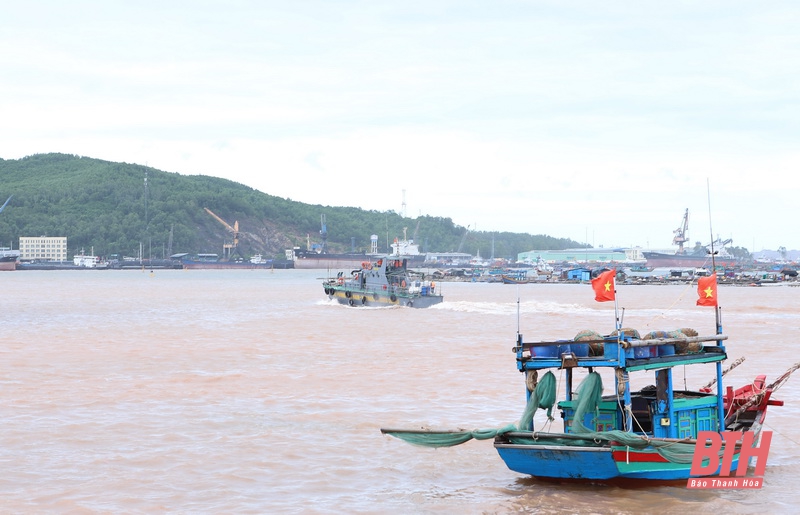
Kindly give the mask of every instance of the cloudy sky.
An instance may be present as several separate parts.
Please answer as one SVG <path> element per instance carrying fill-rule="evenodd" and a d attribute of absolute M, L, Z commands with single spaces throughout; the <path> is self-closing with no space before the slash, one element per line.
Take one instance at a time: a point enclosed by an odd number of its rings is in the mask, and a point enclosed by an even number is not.
<path fill-rule="evenodd" d="M 0 21 L 0 158 L 14 159 L 37 153 L 59 152 L 151 166 L 164 171 L 225 177 L 270 194 L 308 203 L 448 217 L 457 224 L 479 230 L 547 234 L 602 246 L 669 248 L 686 209 L 690 211 L 689 238 L 707 243 L 713 234 L 750 250 L 800 248 L 800 173 L 800 4 L 788 1 L 620 2 L 492 0 L 361 1 L 42 1 L 5 3 Z"/>

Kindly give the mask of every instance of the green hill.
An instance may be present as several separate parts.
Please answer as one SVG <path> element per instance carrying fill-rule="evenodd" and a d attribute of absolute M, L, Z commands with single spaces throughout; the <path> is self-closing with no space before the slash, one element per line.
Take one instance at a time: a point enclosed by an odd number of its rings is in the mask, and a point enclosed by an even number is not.
<path fill-rule="evenodd" d="M 416 241 L 424 251 L 445 252 L 458 250 L 487 258 L 493 256 L 515 259 L 518 253 L 535 249 L 561 249 L 581 246 L 577 242 L 548 236 L 503 232 L 469 232 L 448 218 L 424 216 L 412 219 L 393 212 L 368 211 L 356 208 L 313 205 L 273 196 L 229 180 L 207 176 L 185 176 L 135 164 L 118 163 L 64 154 L 39 154 L 16 160 L 0 160 L 0 203 L 13 194 L 12 200 L 0 215 L 0 246 L 18 247 L 20 236 L 67 236 L 70 256 L 83 250 L 103 256 L 114 254 L 137 256 L 141 245 L 144 257 L 161 258 L 178 252 L 222 254 L 223 243 L 231 243 L 232 232 L 205 211 L 206 207 L 232 227 L 238 221 L 240 250 L 245 257 L 259 253 L 270 258 L 283 258 L 285 249 L 320 242 L 321 215 L 325 216 L 328 235 L 327 243 L 330 251 L 369 251 L 370 235 L 379 234 L 379 252 L 388 251 L 387 242 L 403 237 L 404 227 L 410 239 L 416 232 Z"/>

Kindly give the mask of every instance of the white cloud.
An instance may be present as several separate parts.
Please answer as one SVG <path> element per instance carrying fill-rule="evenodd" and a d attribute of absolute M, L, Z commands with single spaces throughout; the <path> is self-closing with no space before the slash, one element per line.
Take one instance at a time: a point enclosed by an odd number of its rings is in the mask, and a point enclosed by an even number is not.
<path fill-rule="evenodd" d="M 796 219 L 798 113 L 798 8 L 789 2 L 736 10 L 727 4 L 675 5 L 500 3 L 484 6 L 450 2 L 397 4 L 368 2 L 345 5 L 311 2 L 299 7 L 279 3 L 239 4 L 194 3 L 186 6 L 145 3 L 135 9 L 115 4 L 87 10 L 88 4 L 55 2 L 34 11 L 26 3 L 10 7 L 0 24 L 0 64 L 7 79 L 0 84 L 0 157 L 8 159 L 41 152 L 62 152 L 150 165 L 171 172 L 223 176 L 272 194 L 310 203 L 399 211 L 405 189 L 408 213 L 451 217 L 456 223 L 488 230 L 542 233 L 600 244 L 668 247 L 685 209 L 691 209 L 691 239 L 708 240 L 708 188 L 710 184 L 713 226 L 746 248 L 800 248 L 800 239 L 775 220 Z"/>

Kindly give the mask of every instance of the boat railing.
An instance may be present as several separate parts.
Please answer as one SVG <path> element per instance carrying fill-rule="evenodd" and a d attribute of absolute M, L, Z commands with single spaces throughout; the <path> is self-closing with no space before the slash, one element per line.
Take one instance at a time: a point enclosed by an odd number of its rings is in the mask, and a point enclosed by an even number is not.
<path fill-rule="evenodd" d="M 519 371 L 550 368 L 601 367 L 626 368 L 630 370 L 644 370 L 675 366 L 681 364 L 719 362 L 727 358 L 725 347 L 721 343 L 729 337 L 721 334 L 710 336 L 692 336 L 642 339 L 624 335 L 606 336 L 598 339 L 584 340 L 566 340 L 523 342 L 522 335 L 518 334 L 517 345 L 511 349 L 517 354 L 517 363 Z M 685 349 L 678 352 L 676 346 L 682 344 L 689 346 L 694 345 L 694 350 Z M 714 341 L 714 345 L 695 345 Z"/>
<path fill-rule="evenodd" d="M 432 295 L 429 288 L 423 287 L 414 287 L 413 283 L 405 286 L 401 284 L 392 283 L 388 284 L 370 284 L 369 282 L 362 284 L 361 280 L 356 278 L 341 278 L 338 280 L 330 280 L 331 284 L 336 283 L 341 287 L 349 289 L 363 291 L 366 293 L 373 293 L 394 294 L 400 296 L 427 295 Z"/>
<path fill-rule="evenodd" d="M 615 342 L 619 341 L 621 348 L 644 347 L 666 345 L 681 343 L 695 343 L 728 340 L 728 335 L 714 335 L 712 336 L 678 337 L 670 338 L 640 339 L 624 336 L 620 338 L 614 336 L 597 339 L 587 340 L 572 340 L 568 339 L 564 340 L 547 341 L 525 342 L 519 341 L 517 346 L 513 347 L 512 351 L 517 352 L 521 350 L 529 350 L 534 347 L 551 346 L 561 346 L 572 343 L 581 344 L 593 344 Z"/>
<path fill-rule="evenodd" d="M 668 338 L 646 339 L 632 339 L 627 341 L 628 347 L 641 347 L 667 345 L 681 343 L 696 343 L 727 340 L 727 335 L 715 335 L 713 336 L 704 336 L 688 337 Z"/>

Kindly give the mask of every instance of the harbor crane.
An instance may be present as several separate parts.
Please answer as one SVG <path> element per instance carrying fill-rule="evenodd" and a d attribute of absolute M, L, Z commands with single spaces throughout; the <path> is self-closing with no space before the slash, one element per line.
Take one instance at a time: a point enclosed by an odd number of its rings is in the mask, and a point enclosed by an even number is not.
<path fill-rule="evenodd" d="M 682 225 L 674 231 L 673 245 L 678 245 L 678 249 L 677 254 L 684 254 L 684 245 L 688 240 L 687 234 L 688 230 L 688 220 L 689 212 L 687 207 L 684 215 Z"/>
<path fill-rule="evenodd" d="M 234 252 L 242 253 L 241 252 L 238 247 L 239 235 L 239 230 L 238 221 L 235 221 L 233 227 L 224 220 L 209 209 L 204 207 L 204 210 L 228 229 L 232 233 L 233 237 L 232 243 L 223 243 L 223 260 L 227 261 L 232 257 Z"/>

